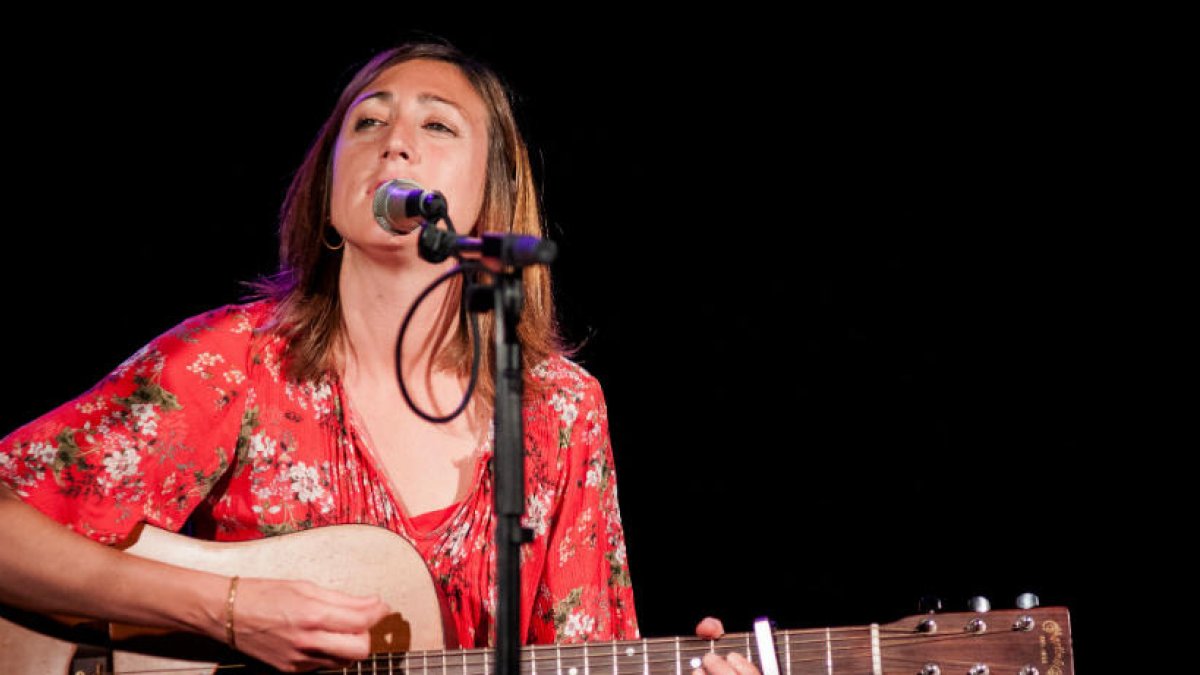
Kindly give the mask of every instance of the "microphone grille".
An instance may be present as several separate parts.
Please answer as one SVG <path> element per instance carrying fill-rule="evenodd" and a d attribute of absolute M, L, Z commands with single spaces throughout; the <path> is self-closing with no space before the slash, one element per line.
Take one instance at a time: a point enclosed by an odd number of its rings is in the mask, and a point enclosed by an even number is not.
<path fill-rule="evenodd" d="M 394 202 L 391 198 L 392 193 L 397 191 L 401 192 L 397 201 L 402 204 L 409 191 L 424 191 L 420 185 L 410 180 L 404 179 L 392 179 L 379 186 L 374 194 L 372 206 L 373 214 L 378 224 L 386 231 L 392 234 L 406 234 L 412 231 L 413 227 L 402 230 L 396 228 L 393 222 L 389 207 Z M 408 219 L 402 208 L 400 213 L 395 214 L 396 221 L 402 221 Z"/>

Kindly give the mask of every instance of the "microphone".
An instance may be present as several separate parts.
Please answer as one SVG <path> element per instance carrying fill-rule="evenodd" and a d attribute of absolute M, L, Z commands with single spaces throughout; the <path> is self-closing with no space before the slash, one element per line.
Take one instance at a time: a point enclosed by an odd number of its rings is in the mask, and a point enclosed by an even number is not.
<path fill-rule="evenodd" d="M 373 201 L 373 213 L 378 224 L 386 231 L 394 235 L 407 234 L 420 225 L 412 219 L 419 218 L 428 221 L 434 221 L 447 216 L 447 202 L 441 192 L 426 190 L 413 181 L 402 179 L 394 179 L 384 183 L 376 190 Z"/>

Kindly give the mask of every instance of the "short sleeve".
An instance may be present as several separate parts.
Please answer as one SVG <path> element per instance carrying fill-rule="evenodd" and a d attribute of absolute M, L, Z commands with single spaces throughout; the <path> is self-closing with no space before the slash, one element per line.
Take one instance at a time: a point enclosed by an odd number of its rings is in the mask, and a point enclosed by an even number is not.
<path fill-rule="evenodd" d="M 244 388 L 252 329 L 249 315 L 235 304 L 188 319 L 149 343 L 87 392 L 13 431 L 0 441 L 0 480 L 14 490 L 22 500 L 85 536 L 106 544 L 122 541 L 140 521 L 176 532 L 224 473 L 236 451 L 244 406 Z"/>

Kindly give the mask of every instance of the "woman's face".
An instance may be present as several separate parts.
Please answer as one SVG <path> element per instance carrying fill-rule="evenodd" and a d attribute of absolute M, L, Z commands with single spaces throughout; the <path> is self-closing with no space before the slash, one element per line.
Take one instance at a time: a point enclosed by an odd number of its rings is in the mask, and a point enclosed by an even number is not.
<path fill-rule="evenodd" d="M 391 179 L 405 179 L 444 194 L 455 229 L 466 234 L 478 218 L 484 192 L 488 154 L 488 121 L 485 102 L 456 65 L 436 60 L 418 59 L 392 65 L 367 86 L 346 113 L 334 150 L 330 221 L 351 246 L 366 249 L 414 248 L 418 231 L 398 236 L 384 231 L 374 218 L 372 204 L 376 189 Z"/>

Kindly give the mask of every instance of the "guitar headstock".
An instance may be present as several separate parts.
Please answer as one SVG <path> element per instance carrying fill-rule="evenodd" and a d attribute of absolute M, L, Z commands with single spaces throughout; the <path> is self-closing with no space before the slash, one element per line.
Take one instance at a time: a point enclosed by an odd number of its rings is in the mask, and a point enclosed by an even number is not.
<path fill-rule="evenodd" d="M 915 615 L 878 627 L 884 672 L 911 673 L 919 675 L 984 675 L 1010 673 L 1021 675 L 1074 675 L 1069 615 L 1066 607 L 1033 607 L 1028 609 L 989 610 L 955 613 L 931 613 Z"/>

